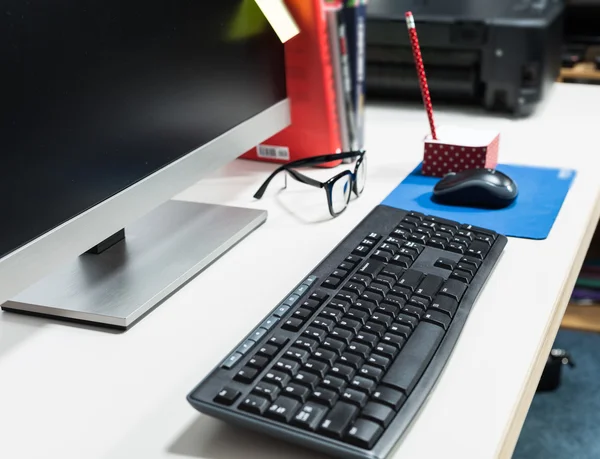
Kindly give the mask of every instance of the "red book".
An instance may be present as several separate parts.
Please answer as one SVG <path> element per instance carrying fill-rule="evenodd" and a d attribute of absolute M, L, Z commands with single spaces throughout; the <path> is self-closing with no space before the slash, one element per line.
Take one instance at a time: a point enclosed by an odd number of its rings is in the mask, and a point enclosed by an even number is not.
<path fill-rule="evenodd" d="M 286 81 L 288 95 L 291 105 L 291 125 L 244 154 L 242 158 L 282 163 L 319 155 L 330 154 L 342 151 L 340 129 L 337 113 L 334 78 L 331 62 L 324 0 L 285 0 L 286 5 L 300 28 L 300 33 L 285 43 Z M 332 166 L 340 163 L 336 162 L 327 164 Z"/>

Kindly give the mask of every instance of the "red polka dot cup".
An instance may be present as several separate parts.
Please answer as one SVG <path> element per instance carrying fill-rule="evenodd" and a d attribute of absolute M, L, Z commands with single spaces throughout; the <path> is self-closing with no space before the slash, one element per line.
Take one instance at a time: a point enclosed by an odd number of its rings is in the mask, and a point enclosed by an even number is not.
<path fill-rule="evenodd" d="M 498 160 L 500 133 L 496 131 L 486 131 L 447 126 L 437 128 L 437 140 L 434 140 L 430 134 L 424 139 L 424 158 L 422 166 L 422 174 L 428 176 L 442 177 L 448 173 L 480 168 L 496 168 Z"/>

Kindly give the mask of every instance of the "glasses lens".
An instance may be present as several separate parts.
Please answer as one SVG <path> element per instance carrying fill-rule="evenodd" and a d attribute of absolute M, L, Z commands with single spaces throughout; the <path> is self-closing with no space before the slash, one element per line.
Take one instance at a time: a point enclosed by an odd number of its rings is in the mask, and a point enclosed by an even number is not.
<path fill-rule="evenodd" d="M 356 180 L 357 194 L 361 194 L 365 188 L 367 172 L 367 161 L 365 156 L 361 163 L 358 167 L 356 174 Z"/>
<path fill-rule="evenodd" d="M 351 189 L 350 175 L 348 174 L 338 179 L 333 185 L 331 191 L 331 203 L 333 212 L 337 214 L 343 211 L 347 206 L 349 201 Z"/>

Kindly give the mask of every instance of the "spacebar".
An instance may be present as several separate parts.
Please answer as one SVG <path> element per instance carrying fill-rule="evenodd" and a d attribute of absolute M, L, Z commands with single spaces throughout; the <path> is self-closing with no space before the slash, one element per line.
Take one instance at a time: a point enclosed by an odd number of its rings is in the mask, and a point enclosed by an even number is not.
<path fill-rule="evenodd" d="M 427 367 L 435 353 L 445 333 L 441 327 L 427 322 L 421 322 L 387 372 L 381 382 L 386 385 L 403 391 L 408 395 L 413 389 Z"/>

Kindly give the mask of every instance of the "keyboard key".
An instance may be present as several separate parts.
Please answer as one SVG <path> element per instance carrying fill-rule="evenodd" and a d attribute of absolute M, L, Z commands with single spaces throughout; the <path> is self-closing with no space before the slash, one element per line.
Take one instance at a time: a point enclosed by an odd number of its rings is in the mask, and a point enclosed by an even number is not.
<path fill-rule="evenodd" d="M 466 252 L 466 246 L 455 242 L 451 242 L 446 246 L 446 250 L 456 253 L 463 254 Z"/>
<path fill-rule="evenodd" d="M 346 315 L 347 318 L 358 321 L 362 324 L 364 325 L 368 319 L 370 315 L 366 312 L 355 308 L 351 308 Z"/>
<path fill-rule="evenodd" d="M 392 304 L 385 301 L 376 309 L 377 314 L 386 315 L 393 319 L 398 315 L 403 305 L 397 304 Z"/>
<path fill-rule="evenodd" d="M 320 304 L 324 302 L 328 297 L 328 294 L 321 290 L 316 290 L 316 291 L 312 293 L 308 298 L 316 301 Z"/>
<path fill-rule="evenodd" d="M 392 333 L 387 333 L 382 337 L 381 341 L 383 344 L 387 344 L 393 346 L 394 346 L 398 349 L 401 349 L 404 345 L 407 339 L 403 337 Z"/>
<path fill-rule="evenodd" d="M 448 241 L 445 239 L 437 237 L 433 237 L 426 242 L 428 246 L 440 249 L 445 250 Z"/>
<path fill-rule="evenodd" d="M 351 307 L 350 302 L 335 298 L 328 303 L 328 307 L 334 309 L 338 310 L 345 314 L 350 308 Z"/>
<path fill-rule="evenodd" d="M 368 287 L 372 280 L 371 277 L 361 274 L 355 274 L 350 278 L 350 282 L 362 285 L 366 288 L 367 287 Z"/>
<path fill-rule="evenodd" d="M 393 278 L 397 281 L 402 275 L 405 271 L 405 269 L 399 266 L 395 265 L 386 265 L 380 272 L 381 275 L 387 276 Z"/>
<path fill-rule="evenodd" d="M 469 239 L 458 236 L 456 236 L 450 240 L 454 243 L 460 244 L 463 246 L 467 247 L 471 244 L 471 240 Z"/>
<path fill-rule="evenodd" d="M 473 275 L 469 272 L 459 269 L 455 269 L 450 275 L 450 279 L 452 279 L 457 280 L 466 284 L 470 283 L 473 277 Z"/>
<path fill-rule="evenodd" d="M 306 278 L 302 285 L 304 285 L 310 287 L 317 279 L 317 277 L 313 275 L 314 276 L 308 276 L 310 277 Z"/>
<path fill-rule="evenodd" d="M 296 413 L 301 406 L 300 402 L 288 397 L 284 396 L 279 396 L 276 400 L 267 410 L 266 415 L 270 418 L 287 423 L 289 423 L 292 418 Z"/>
<path fill-rule="evenodd" d="M 376 311 L 371 317 L 370 321 L 378 324 L 382 325 L 387 328 L 392 323 L 392 319 L 389 315 Z"/>
<path fill-rule="evenodd" d="M 363 376 L 356 376 L 350 383 L 350 387 L 354 389 L 365 393 L 370 396 L 374 391 L 376 387 L 376 380 L 369 379 Z"/>
<path fill-rule="evenodd" d="M 387 285 L 379 282 L 378 283 L 377 278 L 373 283 L 372 282 L 365 293 L 366 294 L 372 292 L 380 295 L 384 297 L 392 287 L 392 286 Z"/>
<path fill-rule="evenodd" d="M 399 349 L 395 346 L 388 344 L 386 344 L 381 342 L 379 343 L 378 343 L 373 352 L 383 356 L 392 360 L 395 358 L 399 351 Z"/>
<path fill-rule="evenodd" d="M 295 294 L 292 294 L 283 304 L 291 307 L 292 306 L 299 300 L 299 296 Z"/>
<path fill-rule="evenodd" d="M 338 363 L 331 368 L 331 374 L 343 379 L 347 382 L 351 380 L 355 373 L 355 369 L 349 366 L 339 363 Z"/>
<path fill-rule="evenodd" d="M 307 387 L 294 383 L 290 383 L 283 389 L 283 393 L 287 396 L 296 399 L 302 403 L 306 402 L 311 392 Z"/>
<path fill-rule="evenodd" d="M 377 242 L 382 239 L 382 235 L 379 235 L 381 234 L 374 232 L 372 232 L 367 235 L 367 239 L 374 240 L 372 241 Z"/>
<path fill-rule="evenodd" d="M 397 280 L 397 278 L 389 276 L 384 275 L 382 270 L 379 275 L 375 280 L 375 282 L 384 285 L 387 289 L 388 292 L 395 284 Z"/>
<path fill-rule="evenodd" d="M 452 260 L 445 258 L 439 258 L 434 264 L 435 267 L 440 267 L 438 268 L 446 269 L 451 271 L 455 268 L 456 262 Z"/>
<path fill-rule="evenodd" d="M 427 310 L 430 304 L 430 300 L 426 298 L 424 298 L 416 295 L 411 297 L 408 304 L 412 306 L 416 306 L 424 310 Z"/>
<path fill-rule="evenodd" d="M 379 340 L 379 338 L 377 335 L 363 331 L 361 331 L 356 335 L 355 340 L 357 342 L 365 345 L 371 348 L 375 346 Z"/>
<path fill-rule="evenodd" d="M 455 314 L 458 307 L 458 302 L 454 299 L 447 296 L 442 295 L 438 295 L 433 302 L 431 306 L 431 311 L 438 311 L 442 312 L 446 314 L 451 318 L 453 318 Z"/>
<path fill-rule="evenodd" d="M 323 378 L 327 373 L 329 369 L 329 365 L 321 361 L 314 359 L 309 359 L 303 368 L 304 371 L 316 374 L 319 378 Z"/>
<path fill-rule="evenodd" d="M 307 319 L 311 316 L 312 316 L 313 312 L 312 310 L 305 308 L 301 307 L 296 310 L 293 313 L 291 317 L 303 321 Z"/>
<path fill-rule="evenodd" d="M 460 225 L 458 222 L 434 216 L 427 216 L 423 219 L 426 221 L 430 221 L 436 223 L 436 224 L 450 227 L 456 230 L 458 230 L 458 229 Z"/>
<path fill-rule="evenodd" d="M 336 298 L 341 299 L 347 301 L 351 304 L 356 301 L 359 295 L 357 293 L 341 290 L 336 296 Z"/>
<path fill-rule="evenodd" d="M 229 369 L 233 367 L 243 356 L 240 352 L 236 352 L 232 354 L 223 362 L 221 366 L 222 368 Z"/>
<path fill-rule="evenodd" d="M 243 355 L 247 353 L 256 343 L 257 342 L 251 339 L 247 339 L 237 348 L 236 352 L 237 352 Z"/>
<path fill-rule="evenodd" d="M 325 307 L 319 314 L 319 315 L 330 319 L 334 321 L 335 322 L 337 322 L 342 318 L 343 314 L 342 312 L 336 309 Z"/>
<path fill-rule="evenodd" d="M 408 339 L 412 333 L 412 328 L 409 327 L 409 326 L 397 323 L 395 323 L 389 328 L 389 332 L 403 337 L 406 339 Z"/>
<path fill-rule="evenodd" d="M 301 306 L 302 309 L 307 309 L 313 311 L 320 306 L 320 302 L 317 301 L 312 299 L 309 299 L 302 303 Z"/>
<path fill-rule="evenodd" d="M 456 270 L 458 271 L 459 270 L 467 273 L 471 275 L 472 277 L 476 275 L 477 269 L 476 267 L 470 264 L 459 262 L 456 266 Z"/>
<path fill-rule="evenodd" d="M 268 371 L 264 377 L 264 381 L 274 384 L 278 385 L 280 387 L 284 387 L 290 382 L 291 378 L 288 374 L 276 370 Z"/>
<path fill-rule="evenodd" d="M 375 352 L 370 355 L 366 361 L 368 364 L 374 367 L 379 368 L 385 371 L 387 370 L 391 362 L 391 360 L 390 359 L 378 354 Z"/>
<path fill-rule="evenodd" d="M 405 255 L 401 255 L 397 254 L 390 260 L 390 264 L 402 268 L 409 268 L 412 264 L 413 260 Z"/>
<path fill-rule="evenodd" d="M 312 357 L 316 360 L 323 362 L 328 365 L 332 366 L 337 358 L 337 355 L 332 351 L 326 349 L 320 348 L 315 351 L 315 352 Z"/>
<path fill-rule="evenodd" d="M 321 388 L 323 387 L 318 387 L 315 391 L 311 393 L 310 397 L 310 401 L 311 400 L 328 407 L 332 407 L 338 399 L 339 395 L 335 392 L 329 389 Z"/>
<path fill-rule="evenodd" d="M 285 330 L 293 331 L 293 332 L 297 331 L 302 327 L 303 323 L 302 319 L 292 318 L 285 321 L 281 328 Z"/>
<path fill-rule="evenodd" d="M 492 237 L 485 235 L 484 235 L 480 233 L 476 233 L 475 239 L 474 240 L 478 242 L 481 242 L 485 244 L 489 247 L 493 244 L 494 240 Z"/>
<path fill-rule="evenodd" d="M 334 338 L 345 342 L 347 346 L 350 342 L 351 342 L 354 337 L 354 333 L 348 330 L 341 328 L 337 327 L 331 332 L 330 336 Z"/>
<path fill-rule="evenodd" d="M 311 353 L 315 351 L 318 346 L 318 342 L 312 339 L 308 338 L 300 337 L 294 342 L 294 346 L 303 349 L 307 350 Z"/>
<path fill-rule="evenodd" d="M 345 261 L 339 264 L 338 269 L 349 271 L 353 270 L 355 266 L 355 264 Z"/>
<path fill-rule="evenodd" d="M 363 239 L 363 240 L 360 245 L 363 245 L 372 248 L 375 246 L 376 242 L 372 240 L 368 239 Z"/>
<path fill-rule="evenodd" d="M 284 305 L 283 305 L 276 309 L 276 311 L 272 314 L 276 317 L 280 318 L 282 317 L 291 309 L 290 306 Z"/>
<path fill-rule="evenodd" d="M 374 334 L 379 337 L 383 336 L 386 330 L 386 327 L 371 321 L 370 321 L 365 324 L 365 325 L 362 330 L 362 331 L 366 331 L 368 333 Z"/>
<path fill-rule="evenodd" d="M 260 356 L 253 356 L 247 363 L 248 366 L 255 368 L 260 370 L 266 367 L 269 362 L 269 361 L 266 357 Z"/>
<path fill-rule="evenodd" d="M 356 421 L 349 431 L 345 438 L 346 441 L 359 447 L 371 450 L 383 432 L 383 428 L 378 424 L 370 420 L 360 418 Z"/>
<path fill-rule="evenodd" d="M 278 352 L 278 348 L 276 346 L 269 344 L 265 344 L 264 346 L 260 347 L 257 353 L 260 355 L 266 356 L 268 358 L 272 358 Z"/>
<path fill-rule="evenodd" d="M 418 324 L 419 320 L 414 317 L 404 313 L 400 313 L 396 318 L 396 323 L 403 325 L 409 326 L 412 330 L 414 330 Z"/>
<path fill-rule="evenodd" d="M 302 284 L 294 291 L 294 295 L 301 296 L 308 291 L 309 287 L 309 285 Z"/>
<path fill-rule="evenodd" d="M 370 277 L 371 279 L 375 279 L 383 267 L 383 263 L 377 260 L 369 259 L 359 268 L 357 274 L 361 274 Z"/>
<path fill-rule="evenodd" d="M 450 325 L 452 319 L 447 315 L 441 312 L 437 311 L 429 311 L 424 315 L 423 320 L 425 322 L 429 322 L 440 326 L 447 331 Z"/>
<path fill-rule="evenodd" d="M 350 255 L 345 258 L 345 262 L 350 263 L 355 267 L 356 265 L 362 261 L 362 258 L 358 256 L 354 255 Z"/>
<path fill-rule="evenodd" d="M 380 380 L 384 373 L 382 369 L 371 365 L 366 364 L 358 372 L 359 376 L 370 379 L 376 382 Z"/>
<path fill-rule="evenodd" d="M 360 296 L 365 289 L 366 288 L 364 284 L 350 281 L 350 282 L 346 283 L 342 288 L 343 291 L 345 291 L 353 293 Z"/>
<path fill-rule="evenodd" d="M 345 388 L 346 382 L 342 379 L 333 375 L 327 375 L 321 383 L 323 387 L 333 391 L 339 393 Z"/>
<path fill-rule="evenodd" d="M 293 360 L 282 358 L 275 363 L 274 368 L 278 370 L 289 374 L 293 376 L 298 372 L 300 368 L 300 364 Z"/>
<path fill-rule="evenodd" d="M 367 346 L 363 344 L 354 341 L 347 347 L 347 352 L 350 353 L 357 355 L 364 359 L 366 359 L 370 353 L 370 348 Z"/>
<path fill-rule="evenodd" d="M 336 438 L 341 439 L 348 427 L 354 420 L 360 411 L 356 406 L 340 401 L 333 408 L 325 417 L 320 426 L 319 431 L 325 435 Z"/>
<path fill-rule="evenodd" d="M 342 354 L 342 353 L 346 347 L 346 345 L 343 341 L 337 340 L 329 337 L 322 343 L 322 347 L 325 349 L 332 351 L 338 355 L 338 356 Z"/>
<path fill-rule="evenodd" d="M 464 238 L 470 241 L 472 241 L 475 236 L 475 234 L 471 231 L 461 229 L 455 233 L 457 237 L 458 236 Z"/>
<path fill-rule="evenodd" d="M 361 367 L 364 361 L 360 356 L 346 352 L 341 356 L 339 358 L 338 363 L 340 363 L 351 367 L 355 369 L 356 370 Z"/>
<path fill-rule="evenodd" d="M 290 339 L 286 336 L 282 335 L 272 335 L 268 340 L 268 344 L 275 346 L 279 348 L 283 347 L 289 340 Z"/>
<path fill-rule="evenodd" d="M 399 246 L 395 244 L 392 244 L 385 242 L 379 246 L 379 250 L 382 250 L 390 253 L 390 256 L 393 256 L 399 248 Z"/>
<path fill-rule="evenodd" d="M 383 386 L 379 386 L 372 396 L 373 400 L 391 407 L 396 411 L 400 409 L 405 402 L 407 398 L 405 394 L 400 391 L 387 387 Z"/>
<path fill-rule="evenodd" d="M 490 249 L 489 245 L 483 242 L 478 241 L 474 241 L 469 247 L 466 251 L 467 255 L 477 259 L 482 259 L 486 257 Z"/>
<path fill-rule="evenodd" d="M 370 252 L 371 248 L 371 247 L 363 245 L 359 245 L 356 249 L 353 250 L 352 254 L 358 256 L 363 257 L 367 255 Z"/>
<path fill-rule="evenodd" d="M 381 261 L 386 263 L 389 262 L 393 255 L 392 253 L 384 250 L 376 250 L 371 257 L 372 260 L 376 260 Z"/>
<path fill-rule="evenodd" d="M 265 398 L 255 395 L 249 395 L 240 403 L 239 408 L 241 410 L 260 415 L 264 414 L 271 402 Z"/>
<path fill-rule="evenodd" d="M 306 430 L 315 431 L 327 413 L 327 408 L 313 402 L 307 402 L 295 416 L 292 422 L 295 425 Z"/>
<path fill-rule="evenodd" d="M 421 272 L 414 270 L 407 270 L 398 281 L 398 285 L 404 287 L 409 288 L 412 292 L 416 289 L 423 276 Z"/>
<path fill-rule="evenodd" d="M 279 318 L 274 315 L 264 321 L 260 326 L 262 328 L 269 330 L 279 321 Z"/>
<path fill-rule="evenodd" d="M 241 392 L 237 390 L 233 389 L 229 387 L 224 387 L 221 391 L 220 390 L 214 399 L 214 401 L 220 404 L 229 406 L 233 404 L 237 400 L 241 394 Z"/>
<path fill-rule="evenodd" d="M 411 234 L 411 230 L 410 229 L 402 228 L 397 228 L 393 230 L 392 235 L 394 237 L 400 239 L 406 239 Z"/>
<path fill-rule="evenodd" d="M 327 318 L 321 317 L 317 317 L 311 322 L 311 326 L 317 328 L 324 330 L 327 332 L 331 332 L 335 326 L 335 322 L 332 320 Z"/>
<path fill-rule="evenodd" d="M 319 383 L 319 378 L 317 375 L 303 371 L 300 371 L 294 378 L 294 382 L 303 385 L 307 387 L 312 391 L 316 388 Z"/>
<path fill-rule="evenodd" d="M 444 279 L 441 277 L 433 275 L 427 275 L 421 282 L 418 287 L 415 291 L 415 294 L 426 298 L 432 300 L 435 296 L 444 282 Z"/>
<path fill-rule="evenodd" d="M 417 251 L 406 247 L 402 247 L 397 253 L 397 255 L 400 255 L 408 258 L 412 261 L 414 262 L 418 256 L 419 255 Z M 412 244 L 412 242 L 408 242 L 408 244 Z"/>
<path fill-rule="evenodd" d="M 487 236 L 495 240 L 495 239 L 497 235 L 498 234 L 493 231 L 486 229 L 470 225 L 460 225 L 460 229 L 474 232 L 483 235 Z"/>
<path fill-rule="evenodd" d="M 405 248 L 413 251 L 420 255 L 424 249 L 425 247 L 424 245 L 413 242 L 408 241 L 403 243 L 402 248 Z"/>
<path fill-rule="evenodd" d="M 257 394 L 270 400 L 272 403 L 280 392 L 280 388 L 274 384 L 262 381 L 257 384 L 253 390 L 253 392 Z"/>
<path fill-rule="evenodd" d="M 403 312 L 404 313 L 408 315 L 412 316 L 420 320 L 424 312 L 424 310 L 419 307 L 415 306 L 408 305 L 404 307 Z"/>
<path fill-rule="evenodd" d="M 337 269 L 332 272 L 331 277 L 342 279 L 343 279 L 348 275 L 348 271 L 341 269 Z"/>
<path fill-rule="evenodd" d="M 357 309 L 365 312 L 369 315 L 373 314 L 378 307 L 378 303 L 368 298 L 371 298 L 377 295 L 371 293 L 371 294 L 363 296 L 354 303 L 353 307 Z"/>
<path fill-rule="evenodd" d="M 428 365 L 439 345 L 444 335 L 444 330 L 440 327 L 423 321 L 417 328 L 389 369 L 382 379 L 383 384 L 410 394 Z"/>
<path fill-rule="evenodd" d="M 355 334 L 361 329 L 363 324 L 358 321 L 345 317 L 337 324 L 341 328 L 346 329 Z"/>
<path fill-rule="evenodd" d="M 385 428 L 388 426 L 395 416 L 396 413 L 394 411 L 391 407 L 378 403 L 374 402 L 369 402 L 365 407 L 361 413 L 361 417 L 368 419 L 377 423 Z"/>
<path fill-rule="evenodd" d="M 444 285 L 440 291 L 440 294 L 448 296 L 460 302 L 467 288 L 467 285 L 457 280 L 453 279 L 449 279 Z"/>
<path fill-rule="evenodd" d="M 340 399 L 345 402 L 350 403 L 357 406 L 361 408 L 367 404 L 368 400 L 368 395 L 365 393 L 355 389 L 347 388 L 342 394 Z"/>
<path fill-rule="evenodd" d="M 325 279 L 321 285 L 323 287 L 330 289 L 337 289 L 341 282 L 341 279 L 334 277 L 330 277 L 326 279 Z"/>
<path fill-rule="evenodd" d="M 302 332 L 302 335 L 308 338 L 314 339 L 320 343 L 324 341 L 327 335 L 326 331 L 323 330 L 315 327 L 310 326 Z"/>

